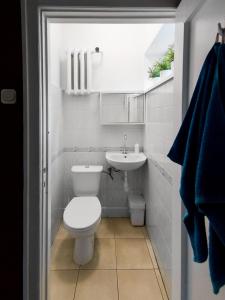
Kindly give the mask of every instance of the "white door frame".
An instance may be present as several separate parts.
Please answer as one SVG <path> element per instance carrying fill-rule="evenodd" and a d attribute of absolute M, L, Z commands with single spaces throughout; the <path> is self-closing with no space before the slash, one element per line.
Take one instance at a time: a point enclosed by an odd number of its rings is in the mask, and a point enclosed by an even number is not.
<path fill-rule="evenodd" d="M 24 71 L 24 300 L 47 300 L 48 247 L 49 239 L 47 230 L 48 224 L 48 207 L 46 191 L 46 171 L 48 166 L 47 127 L 47 85 L 46 42 L 47 22 L 67 17 L 69 22 L 74 17 L 86 22 L 95 21 L 100 19 L 104 22 L 124 22 L 139 23 L 160 22 L 164 23 L 174 21 L 175 13 L 174 9 L 121 8 L 94 8 L 63 6 L 60 0 L 54 0 L 54 6 L 51 0 L 22 0 L 22 16 Z M 182 291 L 182 284 L 184 279 L 183 264 L 183 252 L 186 247 L 182 237 L 182 208 L 178 193 L 176 183 L 174 190 L 173 200 L 178 214 L 173 222 L 173 249 L 177 251 L 173 258 L 175 269 L 172 286 L 173 292 L 172 300 L 183 300 Z M 187 20 L 186 16 L 180 22 L 176 32 L 177 45 L 176 52 L 182 55 L 177 55 L 176 63 L 179 76 L 175 76 L 175 91 L 179 114 L 175 128 L 181 123 L 182 116 L 184 89 L 184 62 L 188 59 L 185 50 L 185 42 L 187 34 L 185 24 Z M 197 0 L 193 4 L 193 9 L 188 11 L 190 16 L 197 7 Z M 178 183 L 180 174 L 178 168 L 175 182 Z"/>

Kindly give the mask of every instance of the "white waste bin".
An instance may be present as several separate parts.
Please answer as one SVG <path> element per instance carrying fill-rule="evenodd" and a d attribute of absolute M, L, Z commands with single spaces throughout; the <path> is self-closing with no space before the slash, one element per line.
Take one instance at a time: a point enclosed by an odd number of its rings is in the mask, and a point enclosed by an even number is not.
<path fill-rule="evenodd" d="M 142 226 L 144 225 L 145 207 L 145 203 L 144 198 L 140 195 L 129 195 L 128 198 L 128 202 L 130 214 L 131 221 L 132 225 L 137 226 Z"/>

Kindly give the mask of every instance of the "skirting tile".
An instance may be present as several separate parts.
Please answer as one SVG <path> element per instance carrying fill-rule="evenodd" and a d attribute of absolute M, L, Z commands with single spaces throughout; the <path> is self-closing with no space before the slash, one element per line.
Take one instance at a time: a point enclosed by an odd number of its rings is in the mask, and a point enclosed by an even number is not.
<path fill-rule="evenodd" d="M 128 207 L 102 207 L 102 217 L 129 217 L 129 211 Z"/>

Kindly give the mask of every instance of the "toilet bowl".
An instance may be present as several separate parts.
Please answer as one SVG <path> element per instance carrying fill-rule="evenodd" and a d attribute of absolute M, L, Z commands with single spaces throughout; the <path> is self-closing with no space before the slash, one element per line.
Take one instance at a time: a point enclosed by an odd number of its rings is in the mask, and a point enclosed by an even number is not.
<path fill-rule="evenodd" d="M 75 239 L 75 243 L 73 253 L 74 262 L 80 265 L 83 265 L 87 263 L 92 259 L 94 252 L 94 235 L 101 220 L 101 205 L 99 200 L 96 196 L 98 192 L 100 183 L 100 178 L 103 167 L 101 166 L 73 166 L 71 170 L 73 182 L 73 189 L 75 195 L 65 208 L 63 216 L 64 227 L 66 228 Z"/>
<path fill-rule="evenodd" d="M 101 207 L 99 199 L 96 197 L 74 197 L 69 203 L 66 208 L 64 212 L 63 218 L 65 227 L 71 234 L 76 240 L 74 248 L 73 258 L 76 263 L 81 265 L 85 264 L 90 261 L 93 255 L 94 249 L 94 234 L 101 219 Z"/>

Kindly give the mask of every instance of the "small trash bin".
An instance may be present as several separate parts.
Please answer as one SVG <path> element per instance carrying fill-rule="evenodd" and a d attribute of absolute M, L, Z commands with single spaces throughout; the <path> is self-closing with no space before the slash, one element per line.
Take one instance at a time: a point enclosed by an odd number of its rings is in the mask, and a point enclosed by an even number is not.
<path fill-rule="evenodd" d="M 131 221 L 132 225 L 137 226 L 142 226 L 144 225 L 145 207 L 145 202 L 143 197 L 139 195 L 129 195 L 128 198 L 128 202 L 130 214 Z"/>

